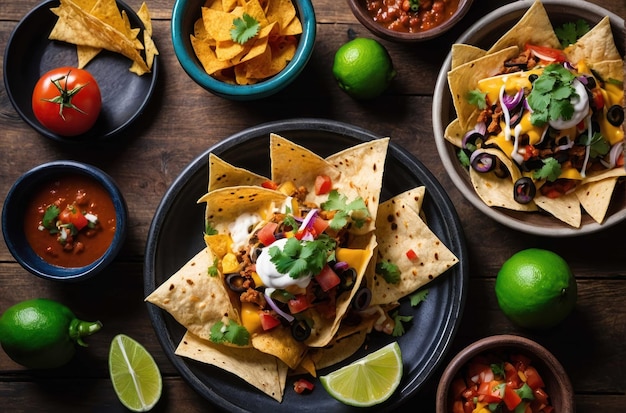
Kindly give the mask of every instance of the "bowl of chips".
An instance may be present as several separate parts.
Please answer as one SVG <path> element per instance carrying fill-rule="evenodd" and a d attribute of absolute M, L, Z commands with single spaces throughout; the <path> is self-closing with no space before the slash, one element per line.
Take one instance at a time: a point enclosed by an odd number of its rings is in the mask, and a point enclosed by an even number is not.
<path fill-rule="evenodd" d="M 599 231 L 626 219 L 626 198 L 624 189 L 623 142 L 624 19 L 594 4 L 546 0 L 542 2 L 520 1 L 502 7 L 485 16 L 463 34 L 453 46 L 438 76 L 433 101 L 433 124 L 438 151 L 447 172 L 458 189 L 479 210 L 503 225 L 528 233 L 546 236 L 574 236 Z M 541 89 L 542 81 L 555 77 L 571 91 L 577 87 L 581 91 L 559 100 L 554 88 Z M 573 110 L 569 113 L 557 111 L 560 104 Z M 540 101 L 556 111 L 552 112 L 537 105 Z M 597 94 L 607 98 L 600 101 Z"/>
<path fill-rule="evenodd" d="M 294 81 L 302 71 L 311 57 L 316 37 L 316 21 L 313 6 L 310 0 L 279 1 L 271 0 L 263 2 L 252 0 L 239 7 L 236 1 L 177 0 L 173 8 L 171 30 L 175 54 L 186 73 L 201 87 L 218 96 L 234 100 L 251 100 L 264 98 L 278 92 Z"/>
<path fill-rule="evenodd" d="M 425 41 L 433 39 L 446 33 L 464 17 L 472 5 L 473 0 L 458 0 L 422 1 L 414 0 L 406 1 L 400 0 L 392 1 L 370 0 L 347 0 L 354 15 L 362 25 L 375 35 L 390 41 L 408 43 Z M 408 10 L 404 8 L 408 2 Z"/>

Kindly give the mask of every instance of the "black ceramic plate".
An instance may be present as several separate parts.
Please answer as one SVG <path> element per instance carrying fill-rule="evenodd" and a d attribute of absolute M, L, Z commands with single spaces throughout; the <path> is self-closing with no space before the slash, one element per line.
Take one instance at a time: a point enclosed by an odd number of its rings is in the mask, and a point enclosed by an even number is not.
<path fill-rule="evenodd" d="M 338 122 L 313 119 L 295 119 L 265 124 L 241 132 L 221 142 L 201 155 L 186 168 L 168 190 L 157 210 L 149 232 L 144 269 L 144 287 L 146 296 L 164 282 L 186 262 L 205 246 L 202 236 L 204 217 L 204 206 L 195 202 L 207 191 L 208 177 L 208 156 L 210 152 L 235 165 L 269 177 L 269 133 L 275 132 L 324 156 L 371 139 L 380 138 L 371 132 Z M 404 377 L 396 394 L 384 404 L 371 409 L 377 412 L 393 410 L 415 393 L 440 363 L 457 329 L 465 300 L 468 273 L 465 243 L 458 217 L 448 197 L 430 172 L 416 158 L 391 142 L 385 167 L 382 200 L 419 185 L 427 186 L 423 209 L 430 227 L 438 236 L 459 258 L 460 263 L 431 283 L 427 299 L 414 309 L 405 299 L 402 303 L 401 314 L 412 314 L 414 318 L 406 333 L 398 339 L 404 362 Z M 176 356 L 174 352 L 185 331 L 169 314 L 151 304 L 147 304 L 151 320 L 164 350 L 174 365 L 193 388 L 211 402 L 229 412 L 265 411 L 280 412 L 339 412 L 358 411 L 332 399 L 317 380 L 315 391 L 305 396 L 296 394 L 291 387 L 292 380 L 288 380 L 284 400 L 280 404 L 233 375 L 214 367 Z M 371 334 L 367 351 L 373 351 L 392 341 L 391 337 L 380 334 Z M 366 354 L 366 350 L 360 350 L 349 362 Z M 328 373 L 333 368 L 321 370 L 322 375 Z M 358 409 L 361 413 L 369 409 Z"/>
<path fill-rule="evenodd" d="M 132 61 L 120 54 L 109 52 L 104 50 L 85 67 L 95 78 L 101 90 L 102 98 L 102 109 L 98 120 L 91 130 L 81 136 L 68 138 L 53 133 L 44 128 L 37 120 L 32 111 L 31 98 L 34 87 L 39 78 L 48 71 L 57 67 L 77 65 L 76 47 L 68 43 L 48 40 L 48 36 L 57 21 L 57 17 L 49 9 L 60 5 L 58 0 L 48 0 L 41 3 L 29 12 L 18 24 L 12 33 L 5 51 L 4 62 L 4 81 L 8 96 L 19 115 L 31 126 L 41 134 L 57 141 L 68 142 L 87 141 L 110 138 L 129 126 L 142 112 L 148 102 L 156 84 L 158 69 L 158 56 L 155 56 L 152 72 L 139 76 L 129 71 Z M 126 11 L 132 27 L 144 28 L 136 13 L 124 3 L 117 1 L 118 9 Z"/>

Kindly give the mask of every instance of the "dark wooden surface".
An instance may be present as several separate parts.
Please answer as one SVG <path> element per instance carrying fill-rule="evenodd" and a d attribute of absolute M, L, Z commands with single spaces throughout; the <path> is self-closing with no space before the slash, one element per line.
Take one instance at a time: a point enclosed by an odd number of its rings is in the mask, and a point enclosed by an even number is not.
<path fill-rule="evenodd" d="M 0 351 L 0 411 L 57 412 L 124 412 L 113 391 L 106 366 L 110 338 L 122 332 L 142 342 L 155 357 L 164 376 L 164 394 L 154 412 L 178 412 L 215 411 L 213 407 L 182 380 L 161 349 L 148 318 L 142 284 L 143 255 L 151 219 L 165 191 L 187 164 L 211 145 L 236 132 L 264 122 L 295 117 L 331 118 L 366 128 L 382 136 L 387 135 L 416 155 L 437 177 L 450 196 L 463 223 L 470 259 L 469 292 L 460 328 L 445 359 L 449 360 L 457 350 L 477 339 L 497 333 L 514 333 L 531 337 L 551 350 L 567 369 L 574 386 L 578 412 L 620 413 L 626 411 L 626 256 L 624 252 L 626 223 L 584 238 L 556 239 L 525 235 L 497 224 L 472 207 L 446 176 L 436 151 L 430 118 L 433 88 L 439 68 L 454 39 L 477 18 L 506 1 L 475 1 L 471 11 L 458 28 L 438 40 L 426 44 L 402 45 L 386 42 L 399 74 L 390 89 L 383 97 L 367 103 L 353 101 L 336 87 L 331 72 L 333 53 L 347 38 L 348 28 L 368 37 L 343 0 L 314 0 L 319 25 L 314 55 L 301 77 L 290 88 L 262 102 L 236 103 L 213 96 L 191 82 L 174 57 L 170 35 L 171 0 L 152 0 L 148 2 L 153 17 L 154 37 L 160 51 L 161 72 L 156 91 L 144 115 L 118 139 L 105 145 L 81 147 L 61 145 L 41 137 L 21 120 L 7 97 L 4 85 L 0 85 L 0 200 L 4 198 L 12 183 L 23 173 L 39 164 L 56 159 L 75 159 L 101 167 L 115 178 L 125 195 L 131 215 L 127 242 L 115 265 L 91 281 L 71 285 L 48 282 L 32 276 L 16 263 L 2 241 L 0 245 L 0 311 L 19 301 L 36 297 L 47 297 L 62 301 L 83 317 L 100 319 L 105 326 L 68 366 L 54 371 L 34 372 L 18 366 Z M 493 291 L 496 270 L 513 252 L 528 247 L 550 248 L 568 260 L 578 280 L 579 294 L 576 310 L 563 324 L 543 334 L 516 329 L 499 311 Z M 4 50 L 14 25 L 36 4 L 36 0 L 2 0 L 0 6 L 0 49 Z M 434 412 L 434 393 L 442 365 L 423 389 L 402 411 Z M 626 16 L 625 0 L 595 0 L 599 4 L 621 16 Z M 126 0 L 135 11 L 141 0 Z"/>

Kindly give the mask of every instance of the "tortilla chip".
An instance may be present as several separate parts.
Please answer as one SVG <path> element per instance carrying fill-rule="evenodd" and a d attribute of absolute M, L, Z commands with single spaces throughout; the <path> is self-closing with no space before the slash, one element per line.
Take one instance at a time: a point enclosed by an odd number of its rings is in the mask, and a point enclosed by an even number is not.
<path fill-rule="evenodd" d="M 333 185 L 340 181 L 341 171 L 323 158 L 308 149 L 294 143 L 276 134 L 272 133 L 270 139 L 271 179 L 275 182 L 280 184 L 288 181 L 294 182 L 297 186 L 303 186 L 307 188 L 314 188 L 316 176 L 323 174 L 329 176 Z M 310 192 L 307 196 L 305 200 L 319 204 L 327 199 L 327 195 L 320 196 L 316 196 L 314 192 Z M 351 198 L 349 194 L 343 194 Z"/>
<path fill-rule="evenodd" d="M 535 204 L 542 209 L 564 222 L 576 228 L 580 227 L 582 218 L 582 214 L 580 201 L 575 193 L 571 193 L 559 196 L 558 198 L 549 198 L 538 193 L 534 199 Z"/>
<path fill-rule="evenodd" d="M 145 301 L 152 303 L 168 312 L 182 325 L 198 337 L 209 340 L 211 327 L 225 317 L 232 319 L 240 324 L 240 317 L 238 312 L 233 306 L 221 277 L 213 277 L 208 275 L 208 269 L 213 263 L 213 255 L 207 247 L 193 257 L 180 269 L 146 298 Z"/>
<path fill-rule="evenodd" d="M 213 153 L 209 153 L 209 179 L 208 190 L 209 192 L 221 188 L 239 186 L 259 186 L 264 182 L 266 182 L 269 178 L 264 177 L 242 168 L 236 167 L 223 160 Z"/>
<path fill-rule="evenodd" d="M 396 264 L 401 273 L 401 278 L 398 284 L 388 283 L 381 275 L 371 274 L 367 284 L 372 292 L 372 300 L 370 305 L 387 304 L 395 302 L 422 287 L 446 271 L 457 263 L 458 259 L 437 237 L 420 217 L 419 212 L 423 195 L 423 189 L 409 190 L 381 204 L 376 222 L 376 231 L 379 242 L 377 253 L 377 262 L 383 261 Z M 418 257 L 412 259 L 408 258 L 406 253 L 412 249 Z"/>
<path fill-rule="evenodd" d="M 459 43 L 454 43 L 451 48 L 451 69 L 454 69 L 459 66 L 466 63 L 480 58 L 486 55 L 488 52 L 480 48 L 472 45 Z"/>
<path fill-rule="evenodd" d="M 621 56 L 615 44 L 613 36 L 609 17 L 605 16 L 601 21 L 572 45 L 563 50 L 570 61 L 575 64 L 582 60 L 589 64 L 593 64 L 598 62 L 610 60 L 621 60 Z"/>
<path fill-rule="evenodd" d="M 279 326 L 266 333 L 257 334 L 252 336 L 252 346 L 259 351 L 278 358 L 290 368 L 295 369 L 300 363 L 304 357 L 308 349 L 307 345 L 302 342 L 297 341 L 293 336 L 289 327 Z"/>
<path fill-rule="evenodd" d="M 356 233 L 366 233 L 374 230 L 382 186 L 383 175 L 389 142 L 389 138 L 382 138 L 357 145 L 327 157 L 326 160 L 341 172 L 341 181 L 333 184 L 340 193 L 347 193 L 349 188 L 354 187 L 365 202 L 372 218 L 370 222 L 361 228 L 355 228 Z"/>
<path fill-rule="evenodd" d="M 500 68 L 503 62 L 518 55 L 520 49 L 516 46 L 512 46 L 464 64 L 448 72 L 448 82 L 452 95 L 454 106 L 462 129 L 467 130 L 469 120 L 476 107 L 468 102 L 467 96 L 469 92 L 477 88 L 479 80 L 494 76 Z"/>
<path fill-rule="evenodd" d="M 560 48 L 560 42 L 555 33 L 547 13 L 541 2 L 537 0 L 533 4 L 516 24 L 506 33 L 486 52 L 490 54 L 497 52 L 512 46 L 517 46 L 520 50 L 524 50 L 525 44 L 528 43 L 546 46 L 556 48 Z"/>
<path fill-rule="evenodd" d="M 614 190 L 618 180 L 618 177 L 613 177 L 597 182 L 585 184 L 576 189 L 575 193 L 580 203 L 586 212 L 597 222 L 601 224 L 605 219 Z"/>
<path fill-rule="evenodd" d="M 188 358 L 218 367 L 233 374 L 280 402 L 283 399 L 288 367 L 275 357 L 252 348 L 237 348 L 218 345 L 198 337 L 187 331 L 175 351 L 176 355 Z"/>

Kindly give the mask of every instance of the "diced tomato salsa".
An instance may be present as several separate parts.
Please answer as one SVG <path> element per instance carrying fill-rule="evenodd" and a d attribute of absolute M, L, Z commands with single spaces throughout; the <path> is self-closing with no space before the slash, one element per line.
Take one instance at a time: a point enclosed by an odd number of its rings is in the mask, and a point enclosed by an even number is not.
<path fill-rule="evenodd" d="M 529 358 L 519 354 L 513 354 L 505 358 L 490 354 L 477 356 L 468 363 L 452 383 L 449 396 L 451 401 L 450 413 L 489 413 L 495 411 L 503 413 L 554 413 L 545 389 L 545 383 Z"/>
<path fill-rule="evenodd" d="M 426 31 L 438 26 L 447 20 L 458 10 L 459 0 L 422 0 L 418 1 L 406 0 L 365 0 L 367 11 L 376 23 L 388 29 L 400 32 L 416 33 Z"/>

